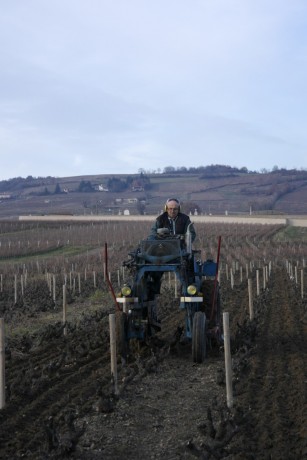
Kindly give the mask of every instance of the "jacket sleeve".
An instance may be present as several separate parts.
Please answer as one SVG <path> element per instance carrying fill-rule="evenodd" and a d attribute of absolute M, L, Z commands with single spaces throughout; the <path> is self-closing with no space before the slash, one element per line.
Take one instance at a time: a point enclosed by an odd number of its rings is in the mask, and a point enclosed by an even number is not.
<path fill-rule="evenodd" d="M 196 232 L 193 224 L 190 219 L 189 217 L 187 224 L 186 231 L 187 231 L 189 224 L 191 224 L 189 228 L 192 238 L 192 241 L 193 243 L 196 237 Z"/>
<path fill-rule="evenodd" d="M 148 237 L 149 240 L 152 240 L 156 238 L 157 236 L 158 221 L 156 220 L 155 220 L 151 227 L 149 236 Z"/>

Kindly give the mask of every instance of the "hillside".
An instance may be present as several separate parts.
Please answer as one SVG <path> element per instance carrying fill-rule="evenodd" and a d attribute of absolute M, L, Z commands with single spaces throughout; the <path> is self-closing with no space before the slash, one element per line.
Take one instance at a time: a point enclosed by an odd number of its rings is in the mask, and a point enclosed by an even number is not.
<path fill-rule="evenodd" d="M 307 214 L 307 171 L 287 170 L 280 170 L 264 173 L 249 172 L 230 168 L 225 171 L 225 167 L 217 167 L 212 171 L 205 168 L 194 172 L 173 171 L 159 174 L 111 175 L 99 175 L 56 178 L 52 177 L 40 178 L 29 177 L 25 179 L 18 178 L 0 182 L 0 218 L 5 218 L 28 214 L 119 214 L 128 209 L 131 214 L 159 214 L 166 199 L 172 196 L 178 197 L 182 202 L 184 212 L 193 212 L 196 208 L 199 214 L 264 213 Z"/>

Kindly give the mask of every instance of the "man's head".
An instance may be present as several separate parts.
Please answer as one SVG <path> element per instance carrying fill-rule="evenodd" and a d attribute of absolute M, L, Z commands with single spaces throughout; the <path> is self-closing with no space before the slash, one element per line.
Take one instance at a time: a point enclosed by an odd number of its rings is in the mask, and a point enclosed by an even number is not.
<path fill-rule="evenodd" d="M 165 210 L 168 214 L 170 218 L 176 218 L 180 210 L 180 203 L 178 199 L 174 198 L 169 198 L 166 202 L 165 206 Z"/>

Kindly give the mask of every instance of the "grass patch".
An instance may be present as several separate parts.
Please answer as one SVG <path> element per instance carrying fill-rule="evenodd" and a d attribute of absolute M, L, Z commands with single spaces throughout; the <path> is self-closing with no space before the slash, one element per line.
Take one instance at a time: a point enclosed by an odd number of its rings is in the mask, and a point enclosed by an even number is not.
<path fill-rule="evenodd" d="M 102 304 L 105 300 L 109 298 L 109 295 L 105 292 L 99 289 L 97 289 L 94 294 L 89 297 L 91 303 L 96 305 L 98 304 Z"/>
<path fill-rule="evenodd" d="M 52 248 L 25 255 L 6 257 L 0 258 L 0 264 L 15 263 L 25 262 L 30 261 L 33 259 L 37 260 L 38 259 L 45 259 L 49 257 L 62 256 L 68 257 L 83 254 L 96 248 L 97 247 L 91 246 L 60 246 L 62 247 Z"/>
<path fill-rule="evenodd" d="M 39 312 L 34 316 L 29 317 L 25 316 L 21 319 L 16 319 L 11 323 L 5 323 L 5 335 L 9 338 L 17 338 L 31 336 L 42 333 L 47 326 L 54 326 L 62 324 L 63 316 L 62 308 L 57 308 L 53 311 L 43 312 Z M 82 320 L 87 315 L 95 314 L 96 311 L 100 311 L 109 308 L 110 302 L 108 304 L 103 298 L 103 294 L 101 291 L 101 297 L 102 301 L 96 303 L 88 300 L 85 302 L 80 302 L 67 305 L 67 324 L 76 324 Z M 98 297 L 100 298 L 100 293 Z"/>
<path fill-rule="evenodd" d="M 299 227 L 287 226 L 282 228 L 275 234 L 274 239 L 275 241 L 280 242 L 285 242 L 289 241 L 296 242 L 307 242 L 307 228 L 305 227 Z"/>

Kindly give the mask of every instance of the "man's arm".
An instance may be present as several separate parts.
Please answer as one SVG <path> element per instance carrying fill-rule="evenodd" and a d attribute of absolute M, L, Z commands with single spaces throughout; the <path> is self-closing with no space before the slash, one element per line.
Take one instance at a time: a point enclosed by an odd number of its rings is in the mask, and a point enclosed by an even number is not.
<path fill-rule="evenodd" d="M 155 239 L 157 236 L 158 221 L 156 220 L 155 220 L 151 227 L 150 233 L 148 237 L 148 239 Z"/>
<path fill-rule="evenodd" d="M 188 230 L 188 227 L 191 234 L 192 243 L 194 241 L 196 237 L 196 233 L 193 223 L 192 224 L 189 218 L 187 225 L 187 229 L 185 230 Z"/>

